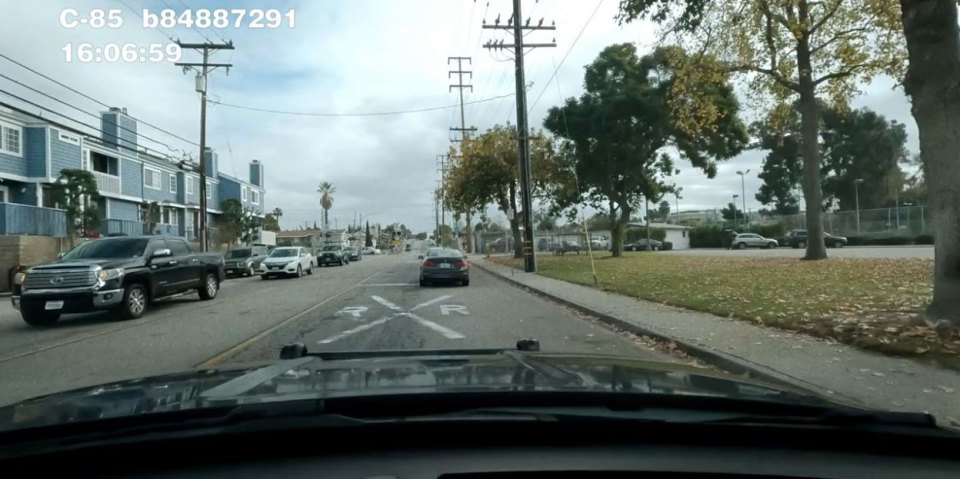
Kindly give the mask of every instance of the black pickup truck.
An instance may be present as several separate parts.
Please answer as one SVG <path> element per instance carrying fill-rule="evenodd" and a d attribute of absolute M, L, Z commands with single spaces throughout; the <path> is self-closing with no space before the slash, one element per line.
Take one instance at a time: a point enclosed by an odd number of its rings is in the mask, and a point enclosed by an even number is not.
<path fill-rule="evenodd" d="M 115 310 L 121 319 L 133 319 L 141 316 L 153 300 L 191 290 L 197 290 L 202 300 L 214 299 L 224 278 L 224 259 L 217 254 L 191 253 L 186 240 L 172 237 L 120 237 L 94 240 L 82 244 L 61 255 L 56 261 L 31 268 L 16 275 L 12 297 L 13 306 L 20 310 L 23 321 L 35 326 L 53 325 L 62 314 L 89 312 L 100 310 Z"/>

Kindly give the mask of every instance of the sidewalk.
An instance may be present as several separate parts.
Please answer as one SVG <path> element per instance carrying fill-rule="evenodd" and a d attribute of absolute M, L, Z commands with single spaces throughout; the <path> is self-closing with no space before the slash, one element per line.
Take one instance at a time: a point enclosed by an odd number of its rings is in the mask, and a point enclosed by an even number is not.
<path fill-rule="evenodd" d="M 927 411 L 934 414 L 940 423 L 960 427 L 960 373 L 927 365 L 908 359 L 879 355 L 844 345 L 804 335 L 721 317 L 648 302 L 509 268 L 478 257 L 473 259 L 473 264 L 510 282 L 593 315 L 616 326 L 642 334 L 673 341 L 687 353 L 734 373 L 781 381 L 826 395 L 876 408 L 911 411 Z"/>

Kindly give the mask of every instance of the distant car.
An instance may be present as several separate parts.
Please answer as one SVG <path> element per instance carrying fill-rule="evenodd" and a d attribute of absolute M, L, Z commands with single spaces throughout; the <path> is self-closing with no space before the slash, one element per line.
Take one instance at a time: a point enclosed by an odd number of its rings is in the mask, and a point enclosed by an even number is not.
<path fill-rule="evenodd" d="M 437 281 L 447 281 L 458 282 L 464 286 L 468 286 L 470 282 L 469 273 L 469 264 L 465 255 L 460 250 L 443 248 L 431 248 L 426 254 L 419 257 L 421 259 L 419 281 L 421 288 Z"/>
<path fill-rule="evenodd" d="M 377 248 L 371 247 L 364 247 L 362 250 L 362 254 L 367 255 L 377 255 L 382 254 L 381 250 Z"/>
<path fill-rule="evenodd" d="M 318 255 L 317 263 L 321 267 L 328 265 L 337 265 L 342 266 L 349 263 L 349 256 L 343 246 L 338 244 L 323 246 Z"/>
<path fill-rule="evenodd" d="M 406 251 L 411 251 L 412 249 L 412 245 L 410 243 L 406 243 L 404 249 Z"/>
<path fill-rule="evenodd" d="M 646 238 L 635 241 L 637 242 L 625 243 L 623 246 L 624 251 L 646 251 L 648 242 Z M 663 244 L 661 241 L 654 239 L 650 239 L 649 243 L 650 247 L 649 249 L 653 251 L 658 251 L 663 248 Z"/>
<path fill-rule="evenodd" d="M 807 230 L 794 230 L 789 232 L 786 238 L 786 244 L 794 248 L 806 248 L 808 236 Z M 823 233 L 825 246 L 841 248 L 848 243 L 848 238 L 841 236 L 836 236 L 826 232 Z"/>
<path fill-rule="evenodd" d="M 360 261 L 362 258 L 362 252 L 360 247 L 348 247 L 346 250 L 350 261 Z"/>
<path fill-rule="evenodd" d="M 778 242 L 774 239 L 764 237 L 760 235 L 752 233 L 740 233 L 733 238 L 731 244 L 731 248 L 741 249 L 752 248 L 766 248 L 770 249 L 778 247 Z"/>
<path fill-rule="evenodd" d="M 275 276 L 288 276 L 301 277 L 304 273 L 312 275 L 314 260 L 312 255 L 305 247 L 280 247 L 273 249 L 267 257 L 263 259 L 260 268 L 260 272 L 261 278 L 265 280 Z"/>
<path fill-rule="evenodd" d="M 609 239 L 605 236 L 603 235 L 592 238 L 589 243 L 591 250 L 605 250 L 610 248 L 610 243 Z"/>
<path fill-rule="evenodd" d="M 562 241 L 558 243 L 552 243 L 550 248 L 552 252 L 556 255 L 563 255 L 568 252 L 575 252 L 579 255 L 581 250 L 580 245 L 575 241 Z"/>
<path fill-rule="evenodd" d="M 233 249 L 224 254 L 224 266 L 226 275 L 252 276 L 260 270 L 260 266 L 266 254 L 257 249 L 252 248 Z"/>

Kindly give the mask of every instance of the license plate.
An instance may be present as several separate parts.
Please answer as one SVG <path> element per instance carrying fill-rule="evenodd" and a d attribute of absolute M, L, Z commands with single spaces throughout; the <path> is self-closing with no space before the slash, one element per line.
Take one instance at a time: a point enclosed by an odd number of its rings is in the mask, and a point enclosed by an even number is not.
<path fill-rule="evenodd" d="M 234 273 L 235 270 L 231 269 L 228 269 L 224 271 L 228 274 L 230 274 Z"/>
<path fill-rule="evenodd" d="M 273 266 L 269 269 L 275 270 L 279 270 L 282 268 L 279 266 Z"/>
<path fill-rule="evenodd" d="M 451 264 L 447 263 L 441 263 L 440 262 L 439 267 L 443 269 L 447 268 L 451 268 Z"/>
<path fill-rule="evenodd" d="M 47 301 L 45 304 L 45 310 L 58 310 L 62 309 L 64 305 L 64 301 L 60 300 L 62 301 Z"/>

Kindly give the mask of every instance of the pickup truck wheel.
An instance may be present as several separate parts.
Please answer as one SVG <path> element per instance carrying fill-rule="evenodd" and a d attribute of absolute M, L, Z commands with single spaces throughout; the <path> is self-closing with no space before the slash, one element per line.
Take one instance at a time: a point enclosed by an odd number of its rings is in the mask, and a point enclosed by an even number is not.
<path fill-rule="evenodd" d="M 50 311 L 44 309 L 45 302 L 40 302 L 36 304 L 21 304 L 21 315 L 23 320 L 28 324 L 32 326 L 50 326 L 57 322 L 60 316 L 60 311 Z"/>
<path fill-rule="evenodd" d="M 124 292 L 123 300 L 120 306 L 120 317 L 125 320 L 136 319 L 142 316 L 147 307 L 148 299 L 146 290 L 142 284 L 132 284 L 127 286 Z"/>
<path fill-rule="evenodd" d="M 204 276 L 202 285 L 198 290 L 200 298 L 204 300 L 211 300 L 215 298 L 219 289 L 219 282 L 217 276 L 213 273 L 208 273 Z"/>

